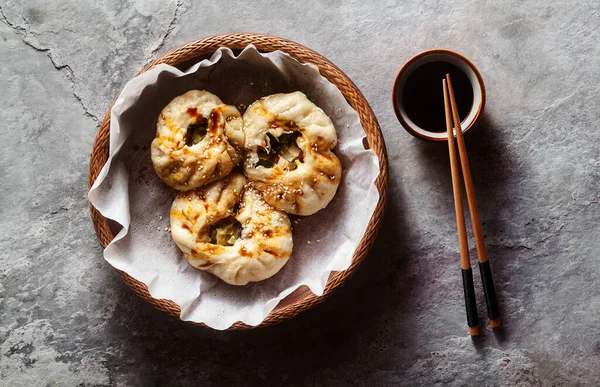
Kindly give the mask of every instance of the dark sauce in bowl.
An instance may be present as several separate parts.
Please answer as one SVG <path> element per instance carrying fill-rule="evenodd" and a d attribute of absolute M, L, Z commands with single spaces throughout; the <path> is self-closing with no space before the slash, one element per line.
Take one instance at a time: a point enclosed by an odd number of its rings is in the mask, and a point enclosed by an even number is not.
<path fill-rule="evenodd" d="M 459 115 L 461 122 L 467 117 L 473 106 L 473 89 L 467 75 L 458 67 L 450 63 L 442 61 L 434 61 L 422 65 L 415 69 L 407 78 L 401 95 L 396 95 L 397 103 L 402 103 L 409 118 L 417 125 L 423 129 L 433 132 L 446 132 L 445 113 L 443 95 L 442 80 L 445 79 L 446 73 L 450 75 Z"/>

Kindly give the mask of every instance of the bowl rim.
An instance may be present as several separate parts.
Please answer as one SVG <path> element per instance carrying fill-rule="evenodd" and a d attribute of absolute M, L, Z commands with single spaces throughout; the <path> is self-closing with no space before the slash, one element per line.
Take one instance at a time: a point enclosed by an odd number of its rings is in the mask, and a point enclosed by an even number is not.
<path fill-rule="evenodd" d="M 382 133 L 374 113 L 364 96 L 350 78 L 331 62 L 316 52 L 302 45 L 284 38 L 264 34 L 246 33 L 233 33 L 229 34 L 214 35 L 179 46 L 144 67 L 138 75 L 143 73 L 162 63 L 178 66 L 211 54 L 219 48 L 228 47 L 236 51 L 252 43 L 260 52 L 283 51 L 302 63 L 311 63 L 318 67 L 321 74 L 340 90 L 351 107 L 357 111 L 370 148 L 378 155 L 380 173 L 375 182 L 380 194 L 378 202 L 365 232 L 354 253 L 350 267 L 346 270 L 331 272 L 322 296 L 316 296 L 304 285 L 282 300 L 265 318 L 259 325 L 251 326 L 238 321 L 226 330 L 241 330 L 267 326 L 291 319 L 300 313 L 312 308 L 326 299 L 354 273 L 358 266 L 367 255 L 374 242 L 382 221 L 387 199 L 388 166 L 387 153 Z M 92 186 L 108 157 L 110 120 L 113 101 L 98 129 L 91 154 L 88 181 L 88 191 Z M 142 298 L 156 308 L 179 319 L 180 309 L 172 300 L 152 298 L 144 284 L 134 279 L 126 273 L 115 269 L 127 285 Z M 108 221 L 90 203 L 89 208 L 94 227 L 101 245 L 104 249 L 115 236 Z M 190 324 L 207 327 L 204 323 L 185 321 Z"/>
<path fill-rule="evenodd" d="M 392 104 L 396 117 L 406 131 L 418 139 L 434 142 L 443 142 L 447 141 L 447 135 L 440 137 L 429 136 L 425 133 L 416 131 L 405 120 L 396 101 L 396 97 L 402 75 L 417 61 L 427 56 L 434 54 L 451 55 L 467 65 L 474 73 L 481 91 L 481 102 L 478 106 L 473 119 L 467 127 L 461 128 L 463 133 L 474 127 L 481 117 L 486 103 L 486 93 L 484 81 L 477 67 L 465 56 L 453 50 L 442 48 L 433 48 L 419 53 L 408 60 L 399 70 L 395 78 L 392 89 Z"/>

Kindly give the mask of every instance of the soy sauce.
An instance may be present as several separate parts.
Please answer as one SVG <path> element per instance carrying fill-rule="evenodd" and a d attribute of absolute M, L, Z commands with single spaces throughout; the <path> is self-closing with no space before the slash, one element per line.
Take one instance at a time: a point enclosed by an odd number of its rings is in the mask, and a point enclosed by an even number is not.
<path fill-rule="evenodd" d="M 473 104 L 473 91 L 470 81 L 464 72 L 456 66 L 450 63 L 441 61 L 436 61 L 421 65 L 410 74 L 406 81 L 401 98 L 407 115 L 417 125 L 426 130 L 436 132 L 446 132 L 445 112 L 443 96 L 442 80 L 445 79 L 446 73 L 450 75 L 459 115 L 461 122 L 468 116 Z"/>

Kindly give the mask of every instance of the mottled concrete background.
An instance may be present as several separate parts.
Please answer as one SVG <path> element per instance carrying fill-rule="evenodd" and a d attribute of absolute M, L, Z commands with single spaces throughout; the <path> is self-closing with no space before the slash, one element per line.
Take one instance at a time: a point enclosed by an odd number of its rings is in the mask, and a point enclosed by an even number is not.
<path fill-rule="evenodd" d="M 600 196 L 600 65 L 600 4 L 596 1 L 406 1 L 256 2 L 120 1 L 1 1 L 0 10 L 0 359 L 0 386 L 48 386 L 280 385 L 301 386 L 472 385 L 567 386 L 600 384 Z M 86 185 L 89 156 L 99 120 L 126 82 L 147 62 L 176 46 L 212 34 L 238 31 L 262 32 L 289 38 L 317 50 L 344 70 L 360 87 L 377 115 L 387 143 L 390 165 L 389 207 L 382 232 L 369 259 L 347 285 L 324 304 L 286 324 L 249 332 L 216 332 L 189 326 L 159 313 L 135 296 L 103 259 L 87 210 Z M 481 338 L 472 342 L 466 332 L 446 145 L 424 144 L 408 135 L 397 122 L 390 103 L 391 86 L 397 69 L 413 54 L 437 46 L 455 49 L 470 57 L 480 69 L 487 84 L 488 103 L 482 124 L 467 136 L 483 221 L 506 327 L 498 336 L 485 329 Z M 480 315 L 485 311 L 477 281 Z"/>

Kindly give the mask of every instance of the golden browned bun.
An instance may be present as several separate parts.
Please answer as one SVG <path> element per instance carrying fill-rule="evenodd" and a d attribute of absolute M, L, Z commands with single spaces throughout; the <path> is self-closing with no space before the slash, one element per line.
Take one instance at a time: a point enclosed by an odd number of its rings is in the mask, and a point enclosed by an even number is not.
<path fill-rule="evenodd" d="M 230 173 L 240 160 L 244 142 L 241 115 L 235 107 L 223 104 L 218 97 L 206 91 L 192 90 L 172 100 L 160 113 L 157 125 L 157 135 L 151 146 L 151 156 L 155 170 L 160 178 L 171 187 L 183 191 L 190 190 L 220 179 Z"/>
<path fill-rule="evenodd" d="M 250 105 L 243 116 L 246 155 L 243 166 L 246 176 L 263 195 L 266 202 L 279 210 L 298 215 L 310 215 L 327 206 L 334 196 L 340 182 L 342 170 L 340 161 L 332 151 L 338 141 L 334 125 L 327 115 L 301 92 L 285 94 L 277 94 L 262 98 Z"/>
<path fill-rule="evenodd" d="M 208 271 L 231 285 L 241 285 L 266 279 L 278 272 L 285 264 L 291 255 L 293 246 L 291 225 L 287 214 L 272 208 L 251 185 L 247 185 L 245 177 L 240 172 L 234 172 L 227 177 L 202 188 L 179 194 L 173 203 L 170 214 L 172 237 L 190 264 L 199 269 Z"/>

